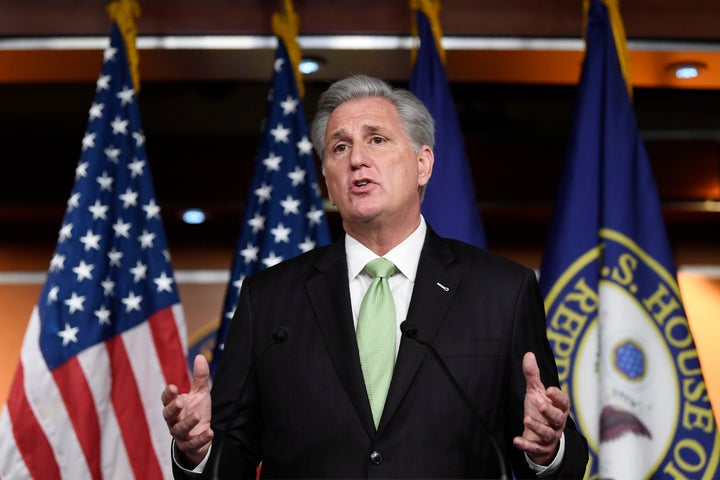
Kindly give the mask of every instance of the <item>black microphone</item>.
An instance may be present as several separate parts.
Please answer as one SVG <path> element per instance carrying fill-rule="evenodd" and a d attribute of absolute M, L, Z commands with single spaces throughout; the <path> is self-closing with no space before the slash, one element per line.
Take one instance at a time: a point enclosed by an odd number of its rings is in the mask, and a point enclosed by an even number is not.
<path fill-rule="evenodd" d="M 228 422 L 219 440 L 217 453 L 214 459 L 212 467 L 212 479 L 217 480 L 220 460 L 225 441 L 232 422 L 238 411 L 241 404 L 241 400 L 245 391 L 250 377 L 253 373 L 257 362 L 269 349 L 278 344 L 285 343 L 288 339 L 289 335 L 289 331 L 286 327 L 280 326 L 274 329 L 271 340 L 252 360 L 246 374 L 236 399 L 232 412 L 228 418 Z"/>
<path fill-rule="evenodd" d="M 435 359 L 443 372 L 450 381 L 456 392 L 465 404 L 475 416 L 486 435 L 490 440 L 494 448 L 501 473 L 500 480 L 507 480 L 507 475 L 506 466 L 502 452 L 479 412 L 454 377 L 446 364 L 431 343 L 424 341 L 417 337 L 417 328 L 412 322 L 404 321 L 400 326 L 403 336 L 412 340 L 427 348 Z"/>

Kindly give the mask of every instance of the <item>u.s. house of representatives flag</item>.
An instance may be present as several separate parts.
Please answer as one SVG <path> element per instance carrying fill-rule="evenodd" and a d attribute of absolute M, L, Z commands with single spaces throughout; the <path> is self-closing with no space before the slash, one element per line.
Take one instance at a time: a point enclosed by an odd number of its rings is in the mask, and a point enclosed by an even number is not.
<path fill-rule="evenodd" d="M 624 35 L 615 0 L 593 0 L 589 8 L 586 52 L 579 88 L 574 127 L 540 278 L 547 308 L 548 336 L 556 356 L 562 386 L 570 393 L 572 414 L 588 440 L 590 452 L 589 478 L 615 479 L 718 479 L 718 436 L 699 360 L 680 296 L 656 187 L 636 122 L 621 62 L 626 62 Z"/>
<path fill-rule="evenodd" d="M 242 226 L 231 271 L 231 277 L 226 294 L 220 326 L 217 333 L 211 368 L 213 375 L 220 361 L 225 337 L 238 302 L 242 281 L 249 275 L 318 246 L 328 244 L 330 240 L 326 217 L 322 206 L 303 105 L 300 96 L 293 63 L 288 53 L 290 48 L 299 48 L 289 30 L 277 31 L 279 27 L 287 27 L 276 14 L 273 26 L 278 36 L 278 45 L 275 56 L 273 82 L 270 95 L 265 128 L 259 148 Z M 288 9 L 291 23 L 293 13 Z"/>
<path fill-rule="evenodd" d="M 42 293 L 31 315 L 21 351 L 21 357 L 6 406 L 0 418 L 0 478 L 5 479 L 171 479 L 170 436 L 162 416 L 161 391 L 170 382 L 185 390 L 190 387 L 185 356 L 185 327 L 145 151 L 138 106 L 123 41 L 117 25 L 113 24 L 110 47 L 105 50 L 102 72 L 98 80 L 73 187 Z"/>

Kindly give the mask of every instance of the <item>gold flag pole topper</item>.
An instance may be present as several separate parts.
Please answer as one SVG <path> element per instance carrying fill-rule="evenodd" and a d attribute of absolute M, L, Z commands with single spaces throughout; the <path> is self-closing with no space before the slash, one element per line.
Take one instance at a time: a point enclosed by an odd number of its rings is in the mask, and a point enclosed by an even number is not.
<path fill-rule="evenodd" d="M 439 15 L 441 8 L 441 4 L 439 0 L 410 0 L 411 17 L 411 33 L 414 38 L 418 37 L 418 28 L 415 13 L 418 10 L 425 14 L 429 20 L 439 57 L 444 65 L 446 62 L 445 52 L 442 46 L 442 29 L 440 24 Z M 411 66 L 415 63 L 417 52 L 417 46 L 414 46 L 411 55 Z"/>
<path fill-rule="evenodd" d="M 117 24 L 123 38 L 125 44 L 131 76 L 133 80 L 133 86 L 136 93 L 140 91 L 139 70 L 139 57 L 136 46 L 137 28 L 135 21 L 140 15 L 140 6 L 137 0 L 116 0 L 107 5 L 106 10 L 111 20 Z"/>
<path fill-rule="evenodd" d="M 271 21 L 274 34 L 280 38 L 284 43 L 293 68 L 300 97 L 304 99 L 304 85 L 300 74 L 299 67 L 302 55 L 300 47 L 297 41 L 297 36 L 299 32 L 299 18 L 293 8 L 292 0 L 284 0 L 284 13 L 277 12 L 273 14 Z"/>

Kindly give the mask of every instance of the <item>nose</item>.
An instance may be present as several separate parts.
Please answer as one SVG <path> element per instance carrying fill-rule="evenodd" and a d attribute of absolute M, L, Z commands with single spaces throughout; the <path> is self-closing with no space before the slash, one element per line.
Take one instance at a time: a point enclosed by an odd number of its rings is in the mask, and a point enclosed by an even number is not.
<path fill-rule="evenodd" d="M 358 169 L 364 166 L 368 166 L 370 160 L 369 155 L 367 150 L 363 144 L 359 142 L 353 146 L 350 155 L 350 165 L 352 169 Z"/>

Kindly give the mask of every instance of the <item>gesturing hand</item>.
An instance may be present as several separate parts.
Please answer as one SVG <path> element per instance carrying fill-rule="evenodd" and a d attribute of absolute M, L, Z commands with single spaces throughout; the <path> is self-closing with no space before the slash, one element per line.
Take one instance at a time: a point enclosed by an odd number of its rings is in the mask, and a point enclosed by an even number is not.
<path fill-rule="evenodd" d="M 526 390 L 524 402 L 524 430 L 522 436 L 514 438 L 513 443 L 519 449 L 527 453 L 530 459 L 537 464 L 546 466 L 550 464 L 557 453 L 558 445 L 565 427 L 569 411 L 569 398 L 567 394 L 557 387 L 551 387 L 546 389 L 541 380 L 536 358 L 533 353 L 527 352 L 523 359 L 523 371 L 526 381 Z"/>
<path fill-rule="evenodd" d="M 180 460 L 185 468 L 193 468 L 201 462 L 210 447 L 214 433 L 210 426 L 211 412 L 211 403 L 209 379 L 209 366 L 204 356 L 198 355 L 194 358 L 192 385 L 189 392 L 180 394 L 176 386 L 171 384 L 166 387 L 162 393 L 161 399 L 164 406 L 163 415 L 178 450 L 185 456 Z"/>

